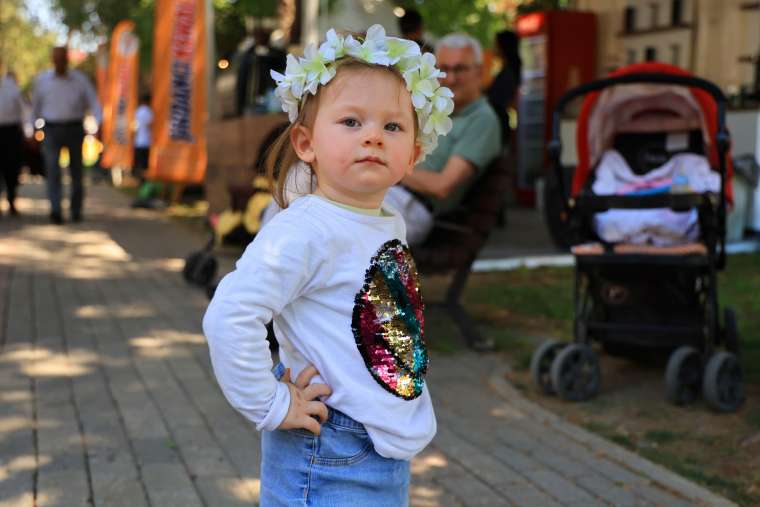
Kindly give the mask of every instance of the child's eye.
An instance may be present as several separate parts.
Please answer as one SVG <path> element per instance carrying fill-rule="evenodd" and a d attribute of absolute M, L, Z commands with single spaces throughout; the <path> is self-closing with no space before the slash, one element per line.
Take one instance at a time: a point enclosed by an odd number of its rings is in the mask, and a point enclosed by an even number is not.
<path fill-rule="evenodd" d="M 391 131 L 391 132 L 395 132 L 402 131 L 403 130 L 400 124 L 395 122 L 391 122 L 391 123 L 386 124 L 385 129 Z"/>
<path fill-rule="evenodd" d="M 348 127 L 355 127 L 359 126 L 359 123 L 356 119 L 352 118 L 346 118 L 342 120 L 341 121 L 342 124 Z"/>

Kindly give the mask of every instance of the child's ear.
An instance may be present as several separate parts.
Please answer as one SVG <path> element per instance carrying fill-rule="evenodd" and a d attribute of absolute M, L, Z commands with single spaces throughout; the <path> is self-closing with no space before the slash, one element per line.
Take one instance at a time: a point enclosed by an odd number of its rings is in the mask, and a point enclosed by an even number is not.
<path fill-rule="evenodd" d="M 291 143 L 297 155 L 303 162 L 312 163 L 315 158 L 311 132 L 307 127 L 299 124 L 294 126 L 291 130 L 290 135 Z"/>
<path fill-rule="evenodd" d="M 422 150 L 421 144 L 419 142 L 415 142 L 411 160 L 408 169 L 406 173 L 408 175 L 412 174 L 415 167 L 416 163 L 419 158 L 421 154 Z"/>

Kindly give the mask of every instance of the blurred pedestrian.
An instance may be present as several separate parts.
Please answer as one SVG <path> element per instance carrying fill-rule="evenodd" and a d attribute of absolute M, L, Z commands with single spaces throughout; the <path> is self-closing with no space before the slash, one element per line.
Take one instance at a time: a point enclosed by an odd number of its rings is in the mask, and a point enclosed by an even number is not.
<path fill-rule="evenodd" d="M 424 30 L 423 18 L 419 12 L 413 8 L 409 8 L 404 10 L 404 15 L 399 18 L 399 28 L 401 32 L 402 38 L 408 39 L 417 43 L 423 53 L 428 52 L 434 53 L 434 48 L 424 40 L 423 34 Z"/>
<path fill-rule="evenodd" d="M 496 34 L 495 43 L 496 56 L 500 58 L 502 65 L 500 72 L 496 75 L 486 93 L 489 101 L 499 117 L 502 124 L 502 131 L 505 144 L 509 141 L 511 130 L 508 111 L 514 106 L 517 94 L 521 81 L 521 70 L 522 64 L 519 52 L 519 38 L 513 31 L 505 30 Z"/>
<path fill-rule="evenodd" d="M 22 127 L 23 107 L 23 97 L 12 73 L 8 72 L 4 75 L 0 74 L 0 170 L 5 188 L 10 214 L 14 216 L 18 215 L 15 200 L 18 180 L 23 159 L 24 140 Z"/>
<path fill-rule="evenodd" d="M 153 113 L 150 106 L 151 98 L 150 94 L 145 94 L 141 96 L 135 115 L 136 128 L 134 142 L 134 152 L 133 175 L 140 180 L 141 184 L 144 180 L 144 172 L 148 169 L 151 139 L 151 133 L 153 118 Z"/>
<path fill-rule="evenodd" d="M 59 160 L 61 148 L 66 147 L 69 153 L 69 172 L 71 180 L 70 206 L 71 220 L 76 222 L 81 221 L 84 195 L 82 176 L 82 145 L 84 137 L 83 119 L 88 111 L 96 117 L 99 126 L 101 122 L 102 112 L 95 90 L 86 76 L 81 72 L 68 68 L 68 56 L 66 47 L 55 47 L 52 51 L 52 61 L 54 69 L 43 72 L 35 79 L 33 95 L 33 118 L 35 122 L 44 120 L 44 138 L 42 148 L 46 167 L 48 196 L 50 203 L 50 221 L 55 224 L 63 223 L 61 208 L 61 171 Z"/>

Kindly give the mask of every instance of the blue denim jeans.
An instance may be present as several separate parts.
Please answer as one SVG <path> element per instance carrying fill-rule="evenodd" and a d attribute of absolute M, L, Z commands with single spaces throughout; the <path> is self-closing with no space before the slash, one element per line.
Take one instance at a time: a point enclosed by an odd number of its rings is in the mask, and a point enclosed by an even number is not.
<path fill-rule="evenodd" d="M 341 412 L 330 408 L 328 421 L 321 426 L 321 436 L 316 436 L 305 430 L 279 430 L 262 432 L 262 456 L 260 502 L 261 507 L 285 506 L 376 507 L 392 507 L 407 506 L 410 470 L 408 461 L 385 458 L 376 453 L 364 426 Z M 279 378 L 285 370 L 279 364 L 275 369 L 275 375 Z"/>

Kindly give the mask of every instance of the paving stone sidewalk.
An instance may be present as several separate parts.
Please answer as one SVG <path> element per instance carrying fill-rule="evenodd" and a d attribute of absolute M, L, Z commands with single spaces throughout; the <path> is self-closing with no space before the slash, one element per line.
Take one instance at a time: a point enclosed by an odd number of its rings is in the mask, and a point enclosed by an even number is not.
<path fill-rule="evenodd" d="M 42 185 L 32 184 L 21 187 L 21 219 L 0 218 L 0 507 L 85 506 L 176 507 L 256 505 L 259 487 L 259 435 L 229 407 L 214 382 L 200 323 L 207 301 L 201 291 L 187 286 L 180 276 L 183 256 L 203 244 L 203 237 L 150 211 L 129 209 L 127 196 L 107 186 L 89 187 L 84 223 L 49 226 Z M 566 422 L 525 400 L 504 381 L 505 363 L 499 356 L 464 353 L 451 356 L 433 356 L 428 379 L 439 419 L 439 431 L 431 446 L 413 461 L 411 505 L 421 506 L 728 506 L 733 504 L 671 473 Z"/>

